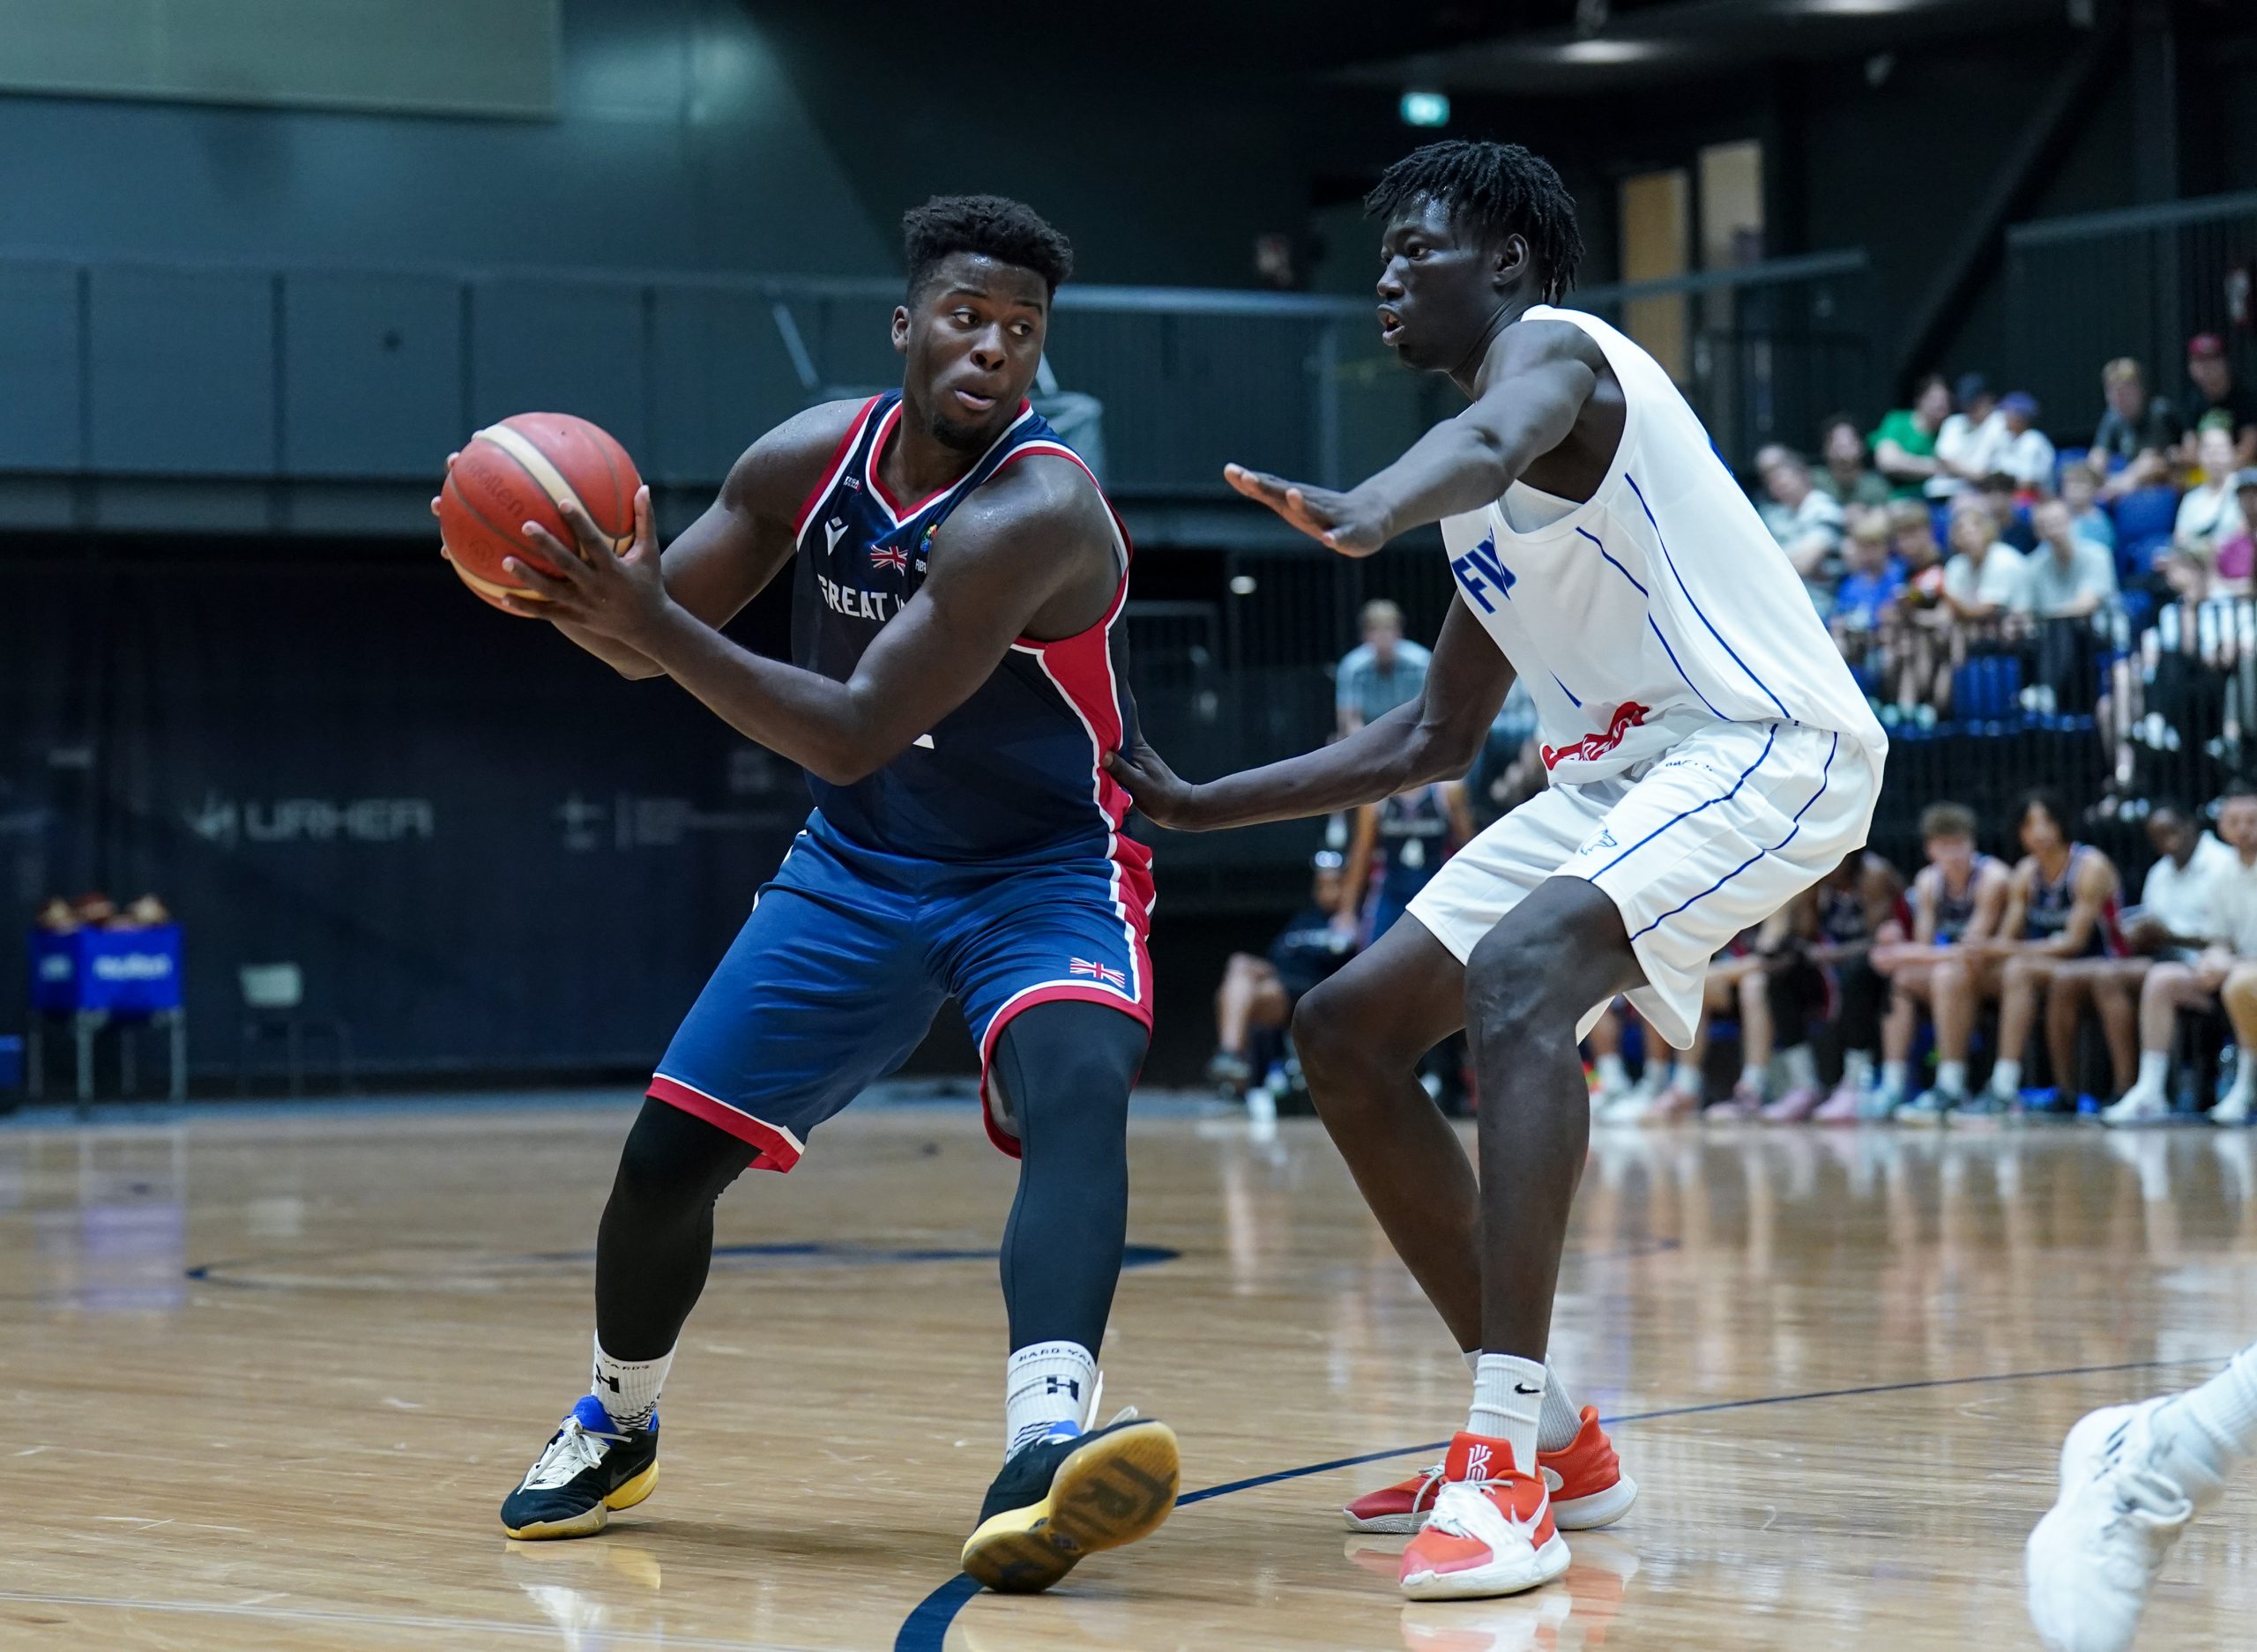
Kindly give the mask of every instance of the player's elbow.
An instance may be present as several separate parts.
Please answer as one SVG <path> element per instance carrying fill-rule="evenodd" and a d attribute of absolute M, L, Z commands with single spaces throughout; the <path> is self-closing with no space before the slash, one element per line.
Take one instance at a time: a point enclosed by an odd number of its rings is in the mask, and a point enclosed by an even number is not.
<path fill-rule="evenodd" d="M 1420 724 L 1414 740 L 1406 786 L 1463 778 L 1480 755 L 1486 730 L 1477 726 L 1447 723 L 1436 725 Z"/>
<path fill-rule="evenodd" d="M 617 674 L 629 681 L 644 681 L 666 674 L 664 667 L 651 660 L 640 658 L 632 659 L 613 659 L 608 661 Z"/>

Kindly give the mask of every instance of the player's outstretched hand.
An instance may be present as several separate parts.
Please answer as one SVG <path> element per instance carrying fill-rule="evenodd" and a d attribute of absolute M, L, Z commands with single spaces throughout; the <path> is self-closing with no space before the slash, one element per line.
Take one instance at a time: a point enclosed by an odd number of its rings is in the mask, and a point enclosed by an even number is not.
<path fill-rule="evenodd" d="M 1128 793 L 1139 809 L 1157 825 L 1179 830 L 1199 830 L 1195 804 L 1196 787 L 1181 779 L 1138 733 L 1114 753 L 1108 763 L 1109 771 Z"/>
<path fill-rule="evenodd" d="M 575 625 L 596 634 L 634 644 L 653 634 L 670 603 L 663 582 L 648 487 L 643 487 L 635 497 L 635 537 L 628 551 L 615 554 L 611 542 L 574 502 L 558 506 L 577 544 L 569 548 L 535 522 L 523 524 L 523 534 L 554 566 L 555 573 L 544 572 L 520 557 L 505 558 L 503 566 L 512 577 L 540 596 L 505 598 L 511 613 Z"/>
<path fill-rule="evenodd" d="M 1307 486 L 1231 463 L 1225 467 L 1225 480 L 1240 494 L 1270 508 L 1291 525 L 1333 549 L 1358 558 L 1379 550 L 1389 536 L 1386 523 L 1353 492 L 1345 493 Z"/>

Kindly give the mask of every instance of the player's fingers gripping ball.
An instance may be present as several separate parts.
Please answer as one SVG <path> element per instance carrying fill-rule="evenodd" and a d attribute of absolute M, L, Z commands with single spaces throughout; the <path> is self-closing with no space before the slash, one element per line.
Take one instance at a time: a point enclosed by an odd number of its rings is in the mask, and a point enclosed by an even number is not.
<path fill-rule="evenodd" d="M 508 613 L 507 599 L 544 600 L 507 571 L 503 560 L 513 556 L 539 571 L 555 572 L 552 561 L 522 530 L 526 522 L 537 523 L 565 547 L 576 544 L 575 533 L 558 507 L 575 502 L 619 554 L 635 542 L 635 500 L 641 479 L 624 448 L 599 426 L 566 413 L 519 413 L 478 431 L 452 462 L 436 505 L 444 555 L 466 585 L 487 602 Z"/>

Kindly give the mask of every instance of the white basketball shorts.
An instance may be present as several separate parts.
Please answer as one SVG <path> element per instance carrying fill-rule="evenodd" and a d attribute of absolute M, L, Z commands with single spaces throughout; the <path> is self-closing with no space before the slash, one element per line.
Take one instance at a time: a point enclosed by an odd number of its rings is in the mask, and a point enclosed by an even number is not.
<path fill-rule="evenodd" d="M 1698 1023 L 1709 963 L 1740 932 L 1761 923 L 1864 845 L 1879 791 L 1881 759 L 1850 736 L 1797 725 L 1719 723 L 1696 732 L 1660 756 L 1594 783 L 1553 786 L 1494 822 L 1449 860 L 1407 910 L 1461 961 L 1537 885 L 1551 876 L 1583 877 L 1606 893 L 1620 910 L 1646 980 L 1628 998 L 1672 1046 L 1688 1047 Z M 1586 1014 L 1580 1032 L 1596 1024 L 1603 1003 Z"/>

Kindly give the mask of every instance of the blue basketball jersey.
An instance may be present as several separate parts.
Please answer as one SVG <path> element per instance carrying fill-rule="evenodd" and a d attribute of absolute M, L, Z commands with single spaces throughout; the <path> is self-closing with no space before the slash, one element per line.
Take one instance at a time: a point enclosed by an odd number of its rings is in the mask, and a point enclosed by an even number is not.
<path fill-rule="evenodd" d="M 1131 805 L 1105 765 L 1133 724 L 1119 619 L 1126 599 L 1129 544 L 1114 517 L 1122 571 L 1120 591 L 1102 621 L 1062 640 L 1020 639 L 970 699 L 936 721 L 910 748 L 861 781 L 840 786 L 808 777 L 823 822 L 858 845 L 898 854 L 951 862 L 1051 860 L 1087 856 L 1113 863 L 1129 886 L 1121 892 L 1140 916 L 1150 904 L 1149 852 L 1119 832 Z M 1033 457 L 1087 468 L 1029 406 L 958 481 L 919 502 L 894 500 L 880 478 L 880 458 L 904 413 L 898 391 L 875 398 L 860 411 L 800 515 L 793 629 L 796 663 L 837 681 L 849 678 L 868 646 L 921 587 L 930 554 L 957 506 L 1006 466 Z"/>

